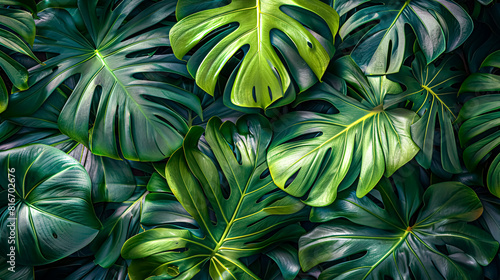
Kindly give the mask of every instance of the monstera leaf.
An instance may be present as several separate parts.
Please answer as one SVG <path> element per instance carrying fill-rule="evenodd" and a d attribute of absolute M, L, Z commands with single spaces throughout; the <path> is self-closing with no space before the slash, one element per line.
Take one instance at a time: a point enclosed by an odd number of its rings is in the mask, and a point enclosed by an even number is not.
<path fill-rule="evenodd" d="M 473 23 L 471 18 L 461 6 L 450 0 L 414 0 L 398 1 L 388 0 L 358 1 L 342 0 L 335 2 L 336 11 L 342 16 L 350 11 L 354 11 L 342 26 L 339 31 L 340 36 L 345 40 L 352 36 L 359 36 L 360 39 L 351 54 L 352 58 L 360 67 L 364 73 L 372 75 L 380 75 L 398 72 L 403 62 L 406 42 L 405 26 L 409 25 L 416 36 L 417 41 L 424 54 L 426 63 L 431 62 L 444 52 L 450 52 L 462 44 L 473 31 Z M 372 27 L 363 29 L 365 33 L 363 37 L 353 32 L 367 25 Z M 368 2 L 368 5 L 361 5 Z"/>
<path fill-rule="evenodd" d="M 272 182 L 267 169 L 265 154 L 271 138 L 271 128 L 267 120 L 260 116 L 246 116 L 241 118 L 234 124 L 230 122 L 223 123 L 217 118 L 212 118 L 207 125 L 206 138 L 222 171 L 220 174 L 213 161 L 198 149 L 198 141 L 204 130 L 200 127 L 192 127 L 187 135 L 182 148 L 175 152 L 169 160 L 166 167 L 166 175 L 169 187 L 185 209 L 197 222 L 203 235 L 199 236 L 186 229 L 156 228 L 137 235 L 128 240 L 122 248 L 122 256 L 127 259 L 132 259 L 129 269 L 130 279 L 143 279 L 157 275 L 168 278 L 189 279 L 209 274 L 214 279 L 259 279 L 238 259 L 259 253 L 275 243 L 292 239 L 303 233 L 303 229 L 296 222 L 304 218 L 307 210 L 300 201 L 279 190 Z"/>
<path fill-rule="evenodd" d="M 458 182 L 448 182 L 432 185 L 423 193 L 417 177 L 408 173 L 403 176 L 395 177 L 395 191 L 388 179 L 384 179 L 371 194 L 360 199 L 351 192 L 342 192 L 338 200 L 328 207 L 314 209 L 311 215 L 312 222 L 325 222 L 302 237 L 299 242 L 299 258 L 303 269 L 307 270 L 319 264 L 345 258 L 350 259 L 344 262 L 327 264 L 320 276 L 319 280 L 336 279 L 482 279 L 482 266 L 487 265 L 496 254 L 499 245 L 488 233 L 467 223 L 481 216 L 483 209 L 479 199 L 472 189 Z"/>
<path fill-rule="evenodd" d="M 84 168 L 75 160 L 63 152 L 51 147 L 43 145 L 34 145 L 0 152 L 1 206 L 0 224 L 2 233 L 0 250 L 3 256 L 10 252 L 10 246 L 15 246 L 16 263 L 32 266 L 46 264 L 70 255 L 90 243 L 97 234 L 101 225 L 94 212 L 91 201 L 91 182 Z M 15 243 L 8 242 L 10 236 L 14 236 Z"/>
<path fill-rule="evenodd" d="M 168 34 L 170 27 L 168 23 L 163 24 L 162 20 L 175 11 L 175 1 L 161 1 L 144 9 L 133 17 L 126 19 L 143 1 L 139 0 L 122 1 L 114 7 L 112 0 L 104 1 L 105 7 L 96 7 L 98 0 L 79 0 L 78 5 L 78 13 L 83 19 L 89 39 L 78 30 L 72 17 L 66 10 L 51 8 L 44 10 L 38 14 L 37 27 L 38 36 L 34 47 L 35 51 L 55 54 L 43 64 L 30 69 L 30 89 L 24 92 L 12 95 L 10 108 L 5 112 L 4 117 L 16 117 L 30 115 L 51 95 L 58 86 L 70 77 L 78 77 L 78 82 L 73 92 L 61 111 L 58 121 L 58 126 L 63 133 L 88 147 L 94 154 L 119 159 L 121 155 L 127 159 L 141 161 L 154 161 L 164 159 L 180 146 L 184 135 L 188 129 L 186 121 L 170 107 L 169 103 L 179 103 L 201 115 L 198 98 L 179 87 L 166 83 L 142 79 L 139 73 L 158 72 L 189 77 L 185 65 L 171 54 L 146 55 L 138 55 L 138 53 L 153 52 L 160 48 L 169 46 Z M 90 113 L 95 106 L 95 114 Z"/>
<path fill-rule="evenodd" d="M 464 121 L 460 128 L 459 136 L 462 146 L 466 147 L 464 151 L 464 161 L 466 166 L 469 170 L 473 170 L 486 159 L 490 158 L 494 158 L 490 165 L 487 177 L 487 185 L 492 194 L 500 198 L 500 155 L 496 148 L 500 146 L 500 111 L 500 94 L 480 96 L 472 99 L 465 103 L 460 112 L 459 117 L 459 121 Z"/>
<path fill-rule="evenodd" d="M 474 73 L 467 78 L 463 83 L 460 89 L 460 93 L 467 92 L 481 92 L 496 91 L 500 91 L 500 75 L 492 73 L 487 73 Z M 481 68 L 486 67 L 494 67 L 490 70 L 497 71 L 500 66 L 500 50 L 492 53 L 485 59 L 481 65 Z"/>
<path fill-rule="evenodd" d="M 13 135 L 0 143 L 0 150 L 5 150 L 16 147 L 32 144 L 43 144 L 55 147 L 67 153 L 80 162 L 89 174 L 92 184 L 92 199 L 93 203 L 100 202 L 122 202 L 129 198 L 134 192 L 136 185 L 134 177 L 130 166 L 126 161 L 117 160 L 92 154 L 89 149 L 63 134 L 62 134 L 57 125 L 57 121 L 63 107 L 71 92 L 67 87 L 61 86 L 51 95 L 37 111 L 29 116 L 13 118 L 10 121 L 23 127 Z"/>
<path fill-rule="evenodd" d="M 337 189 L 343 180 L 353 181 L 350 177 L 360 175 L 356 194 L 361 197 L 368 193 L 377 183 L 383 175 L 389 176 L 415 156 L 418 151 L 410 136 L 410 125 L 419 118 L 414 112 L 404 109 L 383 110 L 383 101 L 386 94 L 393 94 L 401 91 L 400 86 L 384 77 L 365 77 L 353 61 L 348 57 L 342 57 L 333 66 L 337 75 L 348 82 L 352 95 L 357 96 L 361 101 L 347 96 L 325 83 L 319 85 L 310 90 L 312 98 L 320 99 L 331 103 L 340 113 L 331 115 L 304 111 L 293 112 L 283 116 L 275 124 L 276 135 L 270 147 L 268 155 L 269 168 L 275 184 L 291 195 L 301 197 L 308 194 L 305 203 L 314 206 L 326 206 L 335 200 Z M 347 176 L 350 168 L 355 169 L 354 174 Z"/>
<path fill-rule="evenodd" d="M 0 46 L 5 48 L 11 51 L 20 53 L 28 56 L 38 61 L 36 57 L 32 52 L 30 48 L 33 44 L 35 36 L 35 24 L 33 18 L 32 13 L 36 13 L 36 5 L 34 0 L 8 0 L 0 2 Z M 28 89 L 28 72 L 25 67 L 8 55 L 4 51 L 0 50 L 0 68 L 4 70 L 8 78 L 17 89 L 24 90 Z M 0 113 L 4 111 L 7 107 L 8 101 L 8 91 L 4 81 L 1 77 L 0 79 Z M 26 11 L 20 8 L 30 10 Z"/>
<path fill-rule="evenodd" d="M 434 151 L 435 141 L 439 146 L 442 166 L 446 172 L 457 173 L 462 171 L 457 149 L 457 141 L 454 133 L 458 129 L 454 124 L 458 114 L 458 86 L 465 78 L 465 73 L 462 69 L 461 60 L 456 56 L 450 56 L 441 61 L 438 66 L 433 64 L 427 65 L 423 54 L 419 52 L 413 62 L 411 68 L 403 66 L 400 72 L 389 76 L 391 80 L 396 81 L 404 85 L 407 90 L 399 95 L 389 97 L 386 101 L 390 105 L 394 102 L 407 99 L 413 103 L 412 109 L 422 117 L 411 128 L 412 138 L 421 150 L 416 159 L 424 168 L 430 169 Z M 439 142 L 435 140 L 435 135 L 437 119 L 439 124 L 440 137 Z"/>
<path fill-rule="evenodd" d="M 332 8 L 318 0 L 275 0 L 271 1 L 253 0 L 235 0 L 224 6 L 227 1 L 180 0 L 176 12 L 179 21 L 171 30 L 172 47 L 177 58 L 181 59 L 197 45 L 202 46 L 189 58 L 188 65 L 189 71 L 200 87 L 212 95 L 220 73 L 230 58 L 236 55 L 238 51 L 243 50 L 243 58 L 234 71 L 235 75 L 228 84 L 232 86 L 231 91 L 231 101 L 237 106 L 266 108 L 273 102 L 283 97 L 292 82 L 292 76 L 298 80 L 308 78 L 300 74 L 310 69 L 320 80 L 333 54 L 333 41 L 338 28 L 339 17 Z M 297 73 L 290 73 L 287 69 L 291 60 L 301 61 L 301 68 L 297 69 Z M 279 44 L 275 38 L 283 35 L 292 44 Z M 219 29 L 229 24 L 231 28 Z"/>

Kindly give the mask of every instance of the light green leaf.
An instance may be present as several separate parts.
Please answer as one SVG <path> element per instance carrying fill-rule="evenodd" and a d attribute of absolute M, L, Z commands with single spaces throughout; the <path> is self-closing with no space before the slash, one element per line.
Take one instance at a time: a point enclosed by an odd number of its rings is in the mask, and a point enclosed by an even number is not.
<path fill-rule="evenodd" d="M 274 185 L 267 171 L 265 153 L 271 139 L 270 125 L 266 119 L 260 116 L 246 116 L 241 118 L 234 124 L 230 122 L 223 123 L 217 118 L 212 118 L 207 125 L 205 136 L 220 168 L 220 174 L 213 161 L 198 149 L 199 138 L 204 131 L 201 127 L 192 127 L 187 135 L 182 148 L 175 152 L 169 160 L 166 167 L 166 177 L 170 188 L 184 208 L 196 221 L 203 236 L 197 236 L 191 230 L 166 228 L 157 228 L 146 231 L 128 240 L 122 248 L 122 257 L 132 260 L 129 270 L 131 280 L 157 276 L 163 278 L 190 279 L 201 273 L 208 273 L 214 279 L 259 279 L 256 275 L 238 259 L 258 254 L 273 244 L 295 239 L 305 231 L 296 222 L 302 220 L 308 211 L 300 201 L 287 195 Z M 180 221 L 177 213 L 171 222 Z"/>
<path fill-rule="evenodd" d="M 310 90 L 310 94 L 319 96 L 340 111 L 338 114 L 325 114 L 303 111 L 293 112 L 283 116 L 275 123 L 276 135 L 269 149 L 268 158 L 270 171 L 274 181 L 281 189 L 294 196 L 301 197 L 308 194 L 305 203 L 312 206 L 326 206 L 334 201 L 339 187 L 351 167 L 356 168 L 355 176 L 359 175 L 357 193 L 360 198 L 374 187 L 383 175 L 389 176 L 415 156 L 419 149 L 410 138 L 410 125 L 419 118 L 415 113 L 404 109 L 383 110 L 383 100 L 386 94 L 393 94 L 402 91 L 398 85 L 384 77 L 365 77 L 349 57 L 342 57 L 333 66 L 337 75 L 345 79 L 353 95 L 361 98 L 360 102 L 339 92 L 326 83 L 319 84 Z"/>
<path fill-rule="evenodd" d="M 300 74 L 308 69 L 320 80 L 333 54 L 334 37 L 338 29 L 339 16 L 332 8 L 318 0 L 252 0 L 235 0 L 226 5 L 224 1 L 218 1 L 180 0 L 176 11 L 179 22 L 170 31 L 174 53 L 180 60 L 197 45 L 202 46 L 189 58 L 188 65 L 189 71 L 200 87 L 212 95 L 222 69 L 231 57 L 235 56 L 239 50 L 243 50 L 243 58 L 240 63 L 233 71 L 234 75 L 229 83 L 232 103 L 238 106 L 266 108 L 275 101 L 283 97 L 288 88 L 292 86 L 292 80 L 307 79 Z M 301 68 L 296 75 L 292 78 L 287 66 L 291 68 L 287 60 L 301 61 Z M 275 38 L 283 33 L 291 44 L 278 44 Z M 217 30 L 229 24 L 229 29 Z M 278 54 L 273 47 L 279 49 Z M 284 49 L 291 45 L 290 50 Z"/>

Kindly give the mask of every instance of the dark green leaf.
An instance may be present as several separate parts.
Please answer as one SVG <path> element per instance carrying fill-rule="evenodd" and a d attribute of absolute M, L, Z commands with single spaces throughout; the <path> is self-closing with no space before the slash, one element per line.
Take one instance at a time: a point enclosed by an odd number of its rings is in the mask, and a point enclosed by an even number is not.
<path fill-rule="evenodd" d="M 169 186 L 175 196 L 186 210 L 197 222 L 204 236 L 198 237 L 191 231 L 183 229 L 156 228 L 137 235 L 126 242 L 122 250 L 122 256 L 132 260 L 129 270 L 130 279 L 143 279 L 156 275 L 166 278 L 190 279 L 199 273 L 209 273 L 212 279 L 259 279 L 239 259 L 257 254 L 272 244 L 297 238 L 304 231 L 296 222 L 304 218 L 307 211 L 303 204 L 278 189 L 272 182 L 267 170 L 265 154 L 271 138 L 271 130 L 268 121 L 259 116 L 247 116 L 239 119 L 236 124 L 228 122 L 223 123 L 215 117 L 209 121 L 205 135 L 221 169 L 221 174 L 212 160 L 198 149 L 198 141 L 204 130 L 199 127 L 193 127 L 187 135 L 182 148 L 173 154 L 167 164 L 166 175 Z"/>
<path fill-rule="evenodd" d="M 90 243 L 97 234 L 101 225 L 94 212 L 91 201 L 91 184 L 90 179 L 82 166 L 76 161 L 63 152 L 51 147 L 43 145 L 34 145 L 0 152 L 0 172 L 1 196 L 2 200 L 0 222 L 2 232 L 0 248 L 2 255 L 6 255 L 9 251 L 10 245 L 15 246 L 16 263 L 27 265 L 39 265 L 49 263 L 70 255 Z M 11 232 L 8 226 L 15 220 L 15 243 L 8 243 Z M 15 189 L 9 188 L 7 184 L 15 184 Z"/>

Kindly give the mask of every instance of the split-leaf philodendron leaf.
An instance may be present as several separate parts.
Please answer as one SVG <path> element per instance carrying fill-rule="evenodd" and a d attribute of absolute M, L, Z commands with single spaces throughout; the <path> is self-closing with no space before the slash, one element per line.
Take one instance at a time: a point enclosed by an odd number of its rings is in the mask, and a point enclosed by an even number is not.
<path fill-rule="evenodd" d="M 34 145 L 0 152 L 0 192 L 1 196 L 0 205 L 0 223 L 1 227 L 0 250 L 4 257 L 10 252 L 10 245 L 15 247 L 15 259 L 17 263 L 30 266 L 46 264 L 68 256 L 90 243 L 100 230 L 101 224 L 95 215 L 91 200 L 91 184 L 90 179 L 84 168 L 74 159 L 53 147 L 42 145 Z M 9 242 L 9 237 L 14 233 L 15 243 Z M 13 223 L 14 231 L 9 228 Z"/>
<path fill-rule="evenodd" d="M 267 169 L 265 154 L 272 134 L 269 122 L 261 116 L 248 116 L 239 119 L 235 124 L 228 122 L 223 123 L 217 118 L 212 118 L 208 124 L 205 136 L 221 170 L 221 175 L 213 161 L 198 149 L 198 141 L 204 130 L 200 127 L 192 127 L 187 135 L 182 148 L 175 152 L 169 160 L 166 167 L 166 176 L 169 186 L 177 199 L 198 224 L 203 235 L 199 236 L 186 229 L 156 228 L 137 235 L 126 242 L 122 250 L 122 257 L 132 260 L 129 270 L 129 274 L 132 280 L 161 275 L 165 277 L 181 279 L 195 279 L 197 274 L 207 273 L 214 279 L 259 279 L 240 259 L 263 252 L 264 248 L 278 242 L 295 239 L 303 233 L 303 228 L 296 223 L 303 218 L 306 209 L 300 201 L 279 190 L 272 182 Z"/>
<path fill-rule="evenodd" d="M 209 93 L 213 94 L 220 72 L 228 60 L 235 55 L 239 50 L 243 50 L 243 57 L 239 65 L 233 70 L 237 72 L 232 85 L 231 102 L 239 106 L 267 108 L 273 102 L 283 97 L 288 88 L 292 86 L 292 78 L 285 62 L 298 52 L 297 58 L 303 60 L 303 67 L 309 68 L 320 80 L 333 54 L 334 37 L 338 29 L 338 15 L 332 8 L 318 0 L 255 0 L 211 1 L 205 5 L 203 0 L 180 0 L 176 11 L 179 22 L 172 28 L 170 35 L 174 52 L 178 59 L 182 59 L 190 50 L 200 45 L 188 62 L 188 69 L 200 87 Z M 278 47 L 273 41 L 274 32 L 284 33 L 293 44 L 292 51 L 286 52 Z M 218 29 L 230 24 L 231 28 L 218 33 Z M 298 72 L 296 79 L 303 79 Z M 215 34 L 210 40 L 202 40 Z"/>
<path fill-rule="evenodd" d="M 307 194 L 305 203 L 314 206 L 326 206 L 335 200 L 337 189 L 343 180 L 352 180 L 351 176 L 359 174 L 359 181 L 357 185 L 357 195 L 361 197 L 368 193 L 384 175 L 389 176 L 415 156 L 419 150 L 410 137 L 410 126 L 419 118 L 414 112 L 400 108 L 383 110 L 383 100 L 386 95 L 402 92 L 400 86 L 384 77 L 365 77 L 353 61 L 348 57 L 343 57 L 333 64 L 336 74 L 346 80 L 352 93 L 360 97 L 360 101 L 339 92 L 325 82 L 309 90 L 308 98 L 327 101 L 341 112 L 334 114 L 323 114 L 306 111 L 293 112 L 283 116 L 275 124 L 276 133 L 268 153 L 268 159 L 270 172 L 276 184 L 285 191 L 294 196 L 301 197 Z M 347 176 L 350 168 L 355 169 L 354 174 Z"/>
<path fill-rule="evenodd" d="M 337 0 L 334 5 L 341 16 L 353 10 L 353 13 L 340 28 L 339 33 L 344 40 L 351 36 L 360 36 L 352 32 L 368 25 L 372 28 L 363 29 L 365 33 L 359 40 L 351 55 L 353 59 L 360 67 L 364 73 L 371 75 L 380 75 L 398 72 L 403 62 L 405 51 L 405 45 L 412 42 L 406 42 L 406 26 L 409 25 L 416 36 L 417 41 L 425 56 L 425 60 L 428 64 L 433 61 L 444 52 L 452 51 L 462 44 L 473 31 L 473 22 L 469 15 L 460 5 L 450 0 L 408 0 L 404 1 L 384 0 Z"/>
<path fill-rule="evenodd" d="M 343 192 L 333 204 L 327 207 L 314 209 L 311 215 L 312 222 L 325 222 L 299 239 L 299 256 L 303 270 L 308 270 L 318 264 L 327 262 L 319 278 L 321 280 L 359 279 L 412 279 L 412 275 L 416 279 L 482 279 L 482 266 L 487 265 L 496 254 L 499 245 L 487 232 L 466 223 L 477 219 L 482 213 L 483 209 L 479 199 L 472 189 L 458 182 L 448 182 L 432 185 L 424 192 L 418 182 L 418 175 L 395 177 L 395 191 L 388 179 L 383 179 L 372 193 L 372 197 L 366 196 L 360 199 L 352 193 Z M 341 258 L 350 259 L 340 263 L 330 263 Z"/>
<path fill-rule="evenodd" d="M 439 65 L 427 64 L 423 53 L 418 52 L 410 67 L 403 66 L 399 73 L 388 76 L 391 80 L 399 82 L 406 87 L 406 91 L 398 95 L 388 97 L 386 101 L 391 106 L 395 101 L 408 100 L 412 102 L 412 108 L 421 118 L 411 126 L 411 137 L 421 150 L 416 159 L 424 168 L 429 169 L 431 166 L 433 155 L 435 148 L 435 142 L 439 142 L 441 162 L 442 166 L 447 172 L 458 173 L 462 171 L 457 148 L 457 141 L 455 136 L 457 128 L 455 123 L 458 113 L 458 89 L 466 74 L 463 70 L 462 62 L 458 56 L 448 56 L 439 61 Z M 440 141 L 435 141 L 435 130 L 440 132 Z"/>
<path fill-rule="evenodd" d="M 29 90 L 12 95 L 9 107 L 3 117 L 13 117 L 33 113 L 54 91 L 58 86 L 70 77 L 78 76 L 78 83 L 59 116 L 58 125 L 62 132 L 88 147 L 95 154 L 119 159 L 121 155 L 129 160 L 148 161 L 156 161 L 168 157 L 181 145 L 183 137 L 189 128 L 186 121 L 177 113 L 169 107 L 168 102 L 177 102 L 201 115 L 199 99 L 187 91 L 167 83 L 145 80 L 136 76 L 144 72 L 163 72 L 183 76 L 189 76 L 185 64 L 178 60 L 171 54 L 137 56 L 133 54 L 147 50 L 153 50 L 170 45 L 168 34 L 171 24 L 162 21 L 175 11 L 175 1 L 162 1 L 150 6 L 126 21 L 125 20 L 144 0 L 122 1 L 112 10 L 114 1 L 108 0 L 103 10 L 97 9 L 97 0 L 78 0 L 78 11 L 85 24 L 86 34 L 79 31 L 71 14 L 63 9 L 49 8 L 38 13 L 37 28 L 37 39 L 34 46 L 34 51 L 56 53 L 43 64 L 33 67 L 30 71 Z M 93 106 L 98 107 L 95 115 L 90 113 Z"/>

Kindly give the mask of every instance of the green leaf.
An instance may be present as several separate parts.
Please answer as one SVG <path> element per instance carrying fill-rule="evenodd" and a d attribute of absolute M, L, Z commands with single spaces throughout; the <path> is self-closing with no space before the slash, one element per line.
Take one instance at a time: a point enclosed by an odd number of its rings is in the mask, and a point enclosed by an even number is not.
<path fill-rule="evenodd" d="M 460 89 L 460 93 L 467 92 L 481 92 L 496 91 L 500 91 L 500 76 L 492 73 L 473 73 L 464 81 Z M 486 67 L 491 67 L 500 68 L 500 50 L 499 50 L 488 55 L 481 65 L 481 68 Z"/>
<path fill-rule="evenodd" d="M 360 199 L 351 192 L 343 192 L 333 204 L 324 208 L 315 208 L 311 214 L 311 221 L 316 222 L 324 222 L 301 238 L 299 242 L 299 258 L 303 269 L 308 270 L 318 264 L 348 258 L 348 261 L 325 264 L 319 280 L 334 279 L 383 279 L 387 277 L 391 279 L 409 279 L 413 277 L 417 279 L 482 279 L 482 266 L 487 265 L 493 259 L 498 249 L 498 244 L 487 232 L 466 223 L 477 219 L 481 214 L 483 209 L 480 201 L 472 189 L 458 182 L 448 182 L 432 185 L 422 194 L 422 188 L 418 183 L 418 174 L 414 173 L 395 177 L 395 191 L 388 179 L 384 179 L 371 193 L 372 197 L 366 196 Z"/>
<path fill-rule="evenodd" d="M 159 2 L 144 9 L 126 21 L 124 20 L 143 0 L 123 1 L 111 10 L 113 1 L 105 1 L 104 13 L 97 13 L 97 1 L 79 0 L 79 14 L 83 19 L 90 38 L 85 37 L 76 27 L 72 16 L 64 9 L 45 9 L 38 14 L 37 27 L 38 37 L 34 47 L 35 51 L 55 53 L 45 64 L 33 67 L 30 71 L 30 89 L 24 92 L 12 95 L 10 108 L 5 112 L 4 117 L 16 117 L 30 115 L 51 95 L 58 86 L 70 77 L 78 76 L 78 82 L 73 92 L 62 110 L 58 120 L 58 126 L 63 133 L 88 147 L 94 154 L 119 159 L 122 154 L 125 159 L 140 161 L 156 161 L 166 158 L 181 145 L 183 137 L 189 128 L 186 122 L 168 103 L 179 103 L 201 115 L 201 110 L 198 98 L 187 91 L 169 83 L 146 80 L 139 73 L 160 72 L 189 77 L 185 65 L 171 54 L 146 55 L 153 49 L 170 46 L 168 35 L 170 25 L 160 23 L 175 10 L 175 2 L 165 1 Z M 92 108 L 96 108 L 95 114 L 91 114 Z"/>
<path fill-rule="evenodd" d="M 270 125 L 266 119 L 257 115 L 241 117 L 235 124 L 228 122 L 223 123 L 217 118 L 212 118 L 207 125 L 205 136 L 221 170 L 221 174 L 212 160 L 198 149 L 199 138 L 204 131 L 199 127 L 192 127 L 187 135 L 182 148 L 175 152 L 169 160 L 166 167 L 166 177 L 170 188 L 183 207 L 196 221 L 203 235 L 198 237 L 192 231 L 183 229 L 159 228 L 152 229 L 133 237 L 126 242 L 122 249 L 122 256 L 127 259 L 132 259 L 129 270 L 130 279 L 143 279 L 156 275 L 166 278 L 190 279 L 199 273 L 208 273 L 214 279 L 258 279 L 258 277 L 238 259 L 263 252 L 270 245 L 297 238 L 304 231 L 296 222 L 302 220 L 308 211 L 300 201 L 287 195 L 274 185 L 267 171 L 265 154 L 272 135 Z"/>
<path fill-rule="evenodd" d="M 389 97 L 386 101 L 389 105 L 402 100 L 412 101 L 412 109 L 422 118 L 410 127 L 412 138 L 421 150 L 416 158 L 419 164 L 428 170 L 431 166 L 435 146 L 439 146 L 440 150 L 441 163 L 444 170 L 450 173 L 458 173 L 462 171 L 458 153 L 455 132 L 458 128 L 454 123 L 457 118 L 458 108 L 457 97 L 459 91 L 453 87 L 460 84 L 466 78 L 461 61 L 458 56 L 447 56 L 437 65 L 431 64 L 427 65 L 423 54 L 419 52 L 413 61 L 411 69 L 403 65 L 400 72 L 388 77 L 392 80 L 401 83 L 406 87 L 406 91 L 398 95 Z M 435 139 L 435 131 L 440 131 L 440 139 Z M 439 127 L 435 126 L 439 122 Z"/>
<path fill-rule="evenodd" d="M 401 108 L 386 110 L 382 110 L 384 95 L 401 92 L 400 86 L 384 77 L 365 77 L 353 61 L 348 57 L 344 57 L 333 63 L 338 75 L 346 80 L 353 95 L 359 97 L 360 101 L 347 96 L 326 83 L 319 84 L 309 91 L 314 97 L 331 103 L 341 113 L 335 114 L 324 114 L 305 111 L 293 112 L 283 116 L 275 123 L 276 134 L 270 147 L 268 157 L 270 172 L 276 185 L 293 196 L 300 197 L 309 194 L 304 203 L 313 206 L 326 206 L 334 201 L 340 184 L 348 178 L 359 176 L 357 195 L 361 197 L 368 193 L 377 183 L 383 175 L 389 176 L 415 156 L 419 149 L 410 138 L 410 125 L 419 118 L 415 113 Z M 346 176 L 352 166 L 354 174 Z"/>
<path fill-rule="evenodd" d="M 120 256 L 121 249 L 126 240 L 135 235 L 139 232 L 142 208 L 147 192 L 144 188 L 137 188 L 134 194 L 126 201 L 119 203 L 110 203 L 106 204 L 103 213 L 113 212 L 110 216 L 103 219 L 103 228 L 96 237 L 91 246 L 95 253 L 95 260 L 94 262 L 104 268 L 109 268 L 114 265 Z"/>
<path fill-rule="evenodd" d="M 100 229 L 101 225 L 94 212 L 91 201 L 91 182 L 83 167 L 76 161 L 63 152 L 51 147 L 43 145 L 34 145 L 0 152 L 0 158 L 1 210 L 0 223 L 2 230 L 0 250 L 4 256 L 9 252 L 10 246 L 15 246 L 16 263 L 27 265 L 40 265 L 52 262 L 67 256 L 82 248 L 92 241 Z M 11 234 L 8 225 L 15 221 L 15 243 L 8 243 L 8 238 Z M 8 187 L 9 182 L 15 185 L 14 189 Z"/>
<path fill-rule="evenodd" d="M 67 153 L 83 165 L 90 177 L 92 184 L 92 200 L 94 203 L 101 202 L 121 202 L 127 199 L 133 194 L 136 187 L 136 183 L 131 168 L 127 162 L 99 156 L 92 154 L 89 149 L 61 133 L 57 125 L 57 121 L 61 111 L 68 98 L 71 93 L 65 86 L 60 86 L 44 103 L 36 112 L 26 117 L 11 118 L 11 121 L 24 127 L 0 144 L 0 149 L 5 150 L 16 147 L 32 144 L 43 144 L 53 146 Z"/>
<path fill-rule="evenodd" d="M 480 163 L 491 157 L 495 158 L 489 168 L 487 179 L 487 185 L 491 193 L 500 198 L 500 157 L 495 149 L 500 146 L 500 119 L 500 94 L 494 94 L 492 95 L 485 95 L 474 98 L 465 103 L 460 111 L 459 120 L 463 122 L 459 131 L 459 136 L 461 144 L 465 148 L 464 153 L 464 161 L 467 168 L 472 171 L 476 169 Z"/>
<path fill-rule="evenodd" d="M 33 45 L 35 34 L 35 24 L 31 13 L 18 8 L 17 6 L 25 8 L 33 8 L 35 4 L 33 0 L 15 1 L 11 1 L 7 0 L 0 3 L 0 46 L 12 51 L 21 53 L 30 57 L 39 62 L 35 55 L 31 52 L 30 45 Z M 28 89 L 28 73 L 24 66 L 2 51 L 0 49 L 0 67 L 5 73 L 14 86 L 22 91 Z M 8 92 L 3 78 L 0 78 L 0 113 L 6 110 L 8 102 Z M 16 7 L 9 7 L 11 5 Z"/>
<path fill-rule="evenodd" d="M 203 4 L 207 1 L 193 0 L 180 0 L 176 11 L 179 22 L 172 29 L 170 34 L 175 55 L 181 59 L 196 46 L 201 46 L 188 60 L 188 70 L 201 88 L 213 95 L 221 71 L 228 60 L 242 50 L 243 58 L 240 63 L 233 71 L 233 76 L 229 82 L 231 102 L 238 106 L 267 108 L 273 102 L 283 97 L 295 78 L 299 84 L 301 79 L 308 79 L 301 72 L 310 71 L 320 80 L 333 54 L 334 37 L 338 29 L 339 16 L 332 8 L 318 0 L 233 1 L 225 6 L 225 1 L 213 1 Z M 296 75 L 287 69 L 290 65 L 289 60 L 301 61 L 301 67 Z M 279 36 L 285 37 L 288 43 L 280 42 Z M 228 29 L 220 30 L 226 25 L 231 25 Z M 274 48 L 278 48 L 278 54 Z"/>
<path fill-rule="evenodd" d="M 8 263 L 12 261 L 9 259 L 5 259 L 4 256 L 0 256 L 0 279 L 14 279 L 31 280 L 35 279 L 34 268 L 30 266 L 25 266 L 15 265 L 15 261 L 14 259 L 11 264 L 14 264 L 14 268 L 12 268 L 10 264 Z"/>
<path fill-rule="evenodd" d="M 360 67 L 364 73 L 371 75 L 380 75 L 398 72 L 403 63 L 406 41 L 405 25 L 409 25 L 416 36 L 417 41 L 424 54 L 426 63 L 432 62 L 444 52 L 452 51 L 462 44 L 472 32 L 473 28 L 472 19 L 462 7 L 453 1 L 449 0 L 418 0 L 396 1 L 391 0 L 355 1 L 342 0 L 335 1 L 335 5 L 340 8 L 336 10 L 341 16 L 350 11 L 354 12 L 340 28 L 339 33 L 344 41 L 351 36 L 359 36 L 354 33 L 359 28 L 369 24 L 372 28 L 366 29 L 364 35 L 354 48 L 351 54 L 352 58 Z"/>

